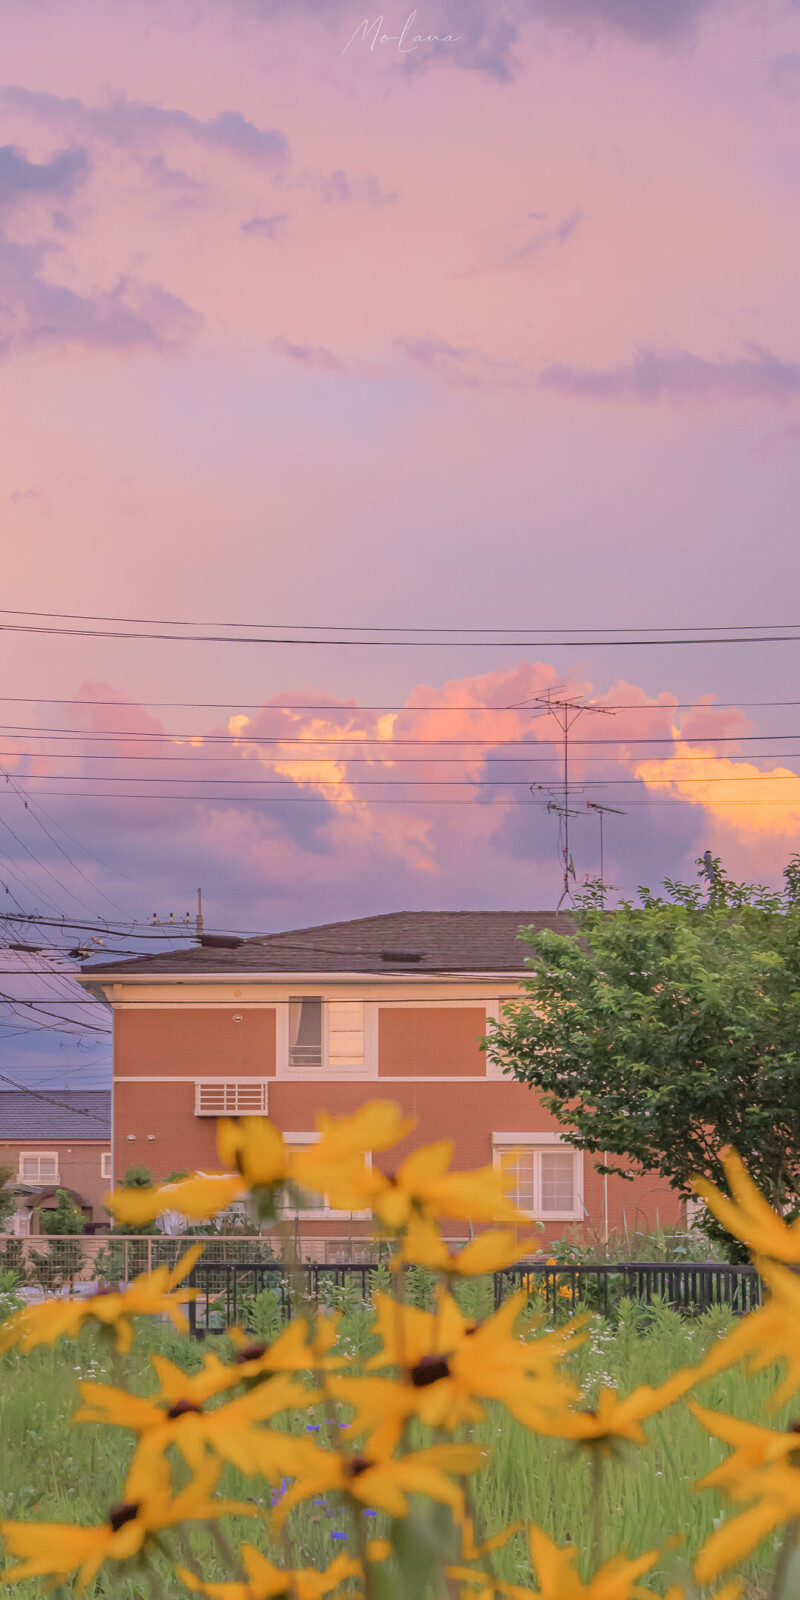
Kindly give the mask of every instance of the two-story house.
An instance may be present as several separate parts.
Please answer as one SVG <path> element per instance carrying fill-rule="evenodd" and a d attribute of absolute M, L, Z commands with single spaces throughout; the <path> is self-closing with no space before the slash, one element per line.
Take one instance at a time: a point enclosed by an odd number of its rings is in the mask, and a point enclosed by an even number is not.
<path fill-rule="evenodd" d="M 117 1182 L 130 1165 L 145 1165 L 158 1180 L 179 1169 L 216 1169 L 215 1120 L 223 1115 L 266 1113 L 297 1147 L 314 1140 L 315 1112 L 346 1113 L 376 1095 L 393 1099 L 417 1118 L 414 1135 L 390 1157 L 394 1164 L 412 1147 L 445 1137 L 455 1141 L 455 1165 L 466 1168 L 499 1161 L 513 1151 L 517 1201 L 523 1210 L 543 1223 L 542 1243 L 582 1223 L 599 1236 L 613 1228 L 646 1229 L 678 1219 L 677 1199 L 658 1177 L 640 1174 L 631 1182 L 597 1173 L 595 1160 L 566 1144 L 562 1130 L 527 1086 L 503 1077 L 478 1044 L 504 1001 L 517 996 L 529 947 L 517 938 L 521 925 L 575 932 L 569 915 L 528 911 L 392 913 L 240 940 L 207 939 L 198 947 L 85 969 L 80 982 L 114 1012 L 114 1048 L 112 1166 Z M 343 1245 L 369 1233 L 369 1220 L 338 1214 L 322 1203 L 299 1214 L 305 1253 L 334 1260 Z M 455 1239 L 465 1232 L 457 1223 L 446 1231 Z"/>

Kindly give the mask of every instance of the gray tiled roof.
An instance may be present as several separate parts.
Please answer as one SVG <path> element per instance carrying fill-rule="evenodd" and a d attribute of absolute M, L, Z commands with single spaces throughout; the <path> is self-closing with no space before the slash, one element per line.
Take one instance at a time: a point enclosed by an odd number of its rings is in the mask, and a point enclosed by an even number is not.
<path fill-rule="evenodd" d="M 426 911 L 389 913 L 250 938 L 234 949 L 198 947 L 119 962 L 85 966 L 84 973 L 198 974 L 330 972 L 389 973 L 494 972 L 523 970 L 529 947 L 516 938 L 521 925 L 568 934 L 576 933 L 575 919 L 567 913 L 539 911 Z M 394 958 L 413 955 L 420 958 L 413 961 Z"/>
<path fill-rule="evenodd" d="M 45 1091 L 0 1091 L 0 1141 L 39 1140 L 108 1140 L 110 1136 L 111 1108 L 111 1091 L 86 1091 L 52 1090 L 45 1095 Z"/>

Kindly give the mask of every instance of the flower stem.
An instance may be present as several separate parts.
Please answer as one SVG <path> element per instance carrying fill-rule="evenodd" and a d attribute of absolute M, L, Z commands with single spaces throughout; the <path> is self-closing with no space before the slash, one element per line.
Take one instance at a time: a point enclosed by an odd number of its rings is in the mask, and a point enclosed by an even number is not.
<path fill-rule="evenodd" d="M 778 1553 L 769 1596 L 769 1600 L 782 1600 L 785 1584 L 792 1555 L 798 1544 L 798 1534 L 800 1530 L 800 1518 L 792 1518 L 786 1525 L 782 1542 Z"/>
<path fill-rule="evenodd" d="M 590 1489 L 592 1540 L 592 1560 L 595 1573 L 603 1564 L 603 1457 L 599 1446 L 590 1447 Z"/>
<path fill-rule="evenodd" d="M 365 1600 L 377 1600 L 371 1564 L 368 1558 L 368 1537 L 359 1505 L 351 1500 L 350 1505 L 351 1516 L 353 1521 L 356 1545 L 364 1576 L 364 1592 Z"/>
<path fill-rule="evenodd" d="M 217 1519 L 209 1519 L 206 1525 L 223 1563 L 223 1567 L 227 1567 L 230 1578 L 237 1580 L 247 1579 L 242 1566 L 219 1525 Z"/>

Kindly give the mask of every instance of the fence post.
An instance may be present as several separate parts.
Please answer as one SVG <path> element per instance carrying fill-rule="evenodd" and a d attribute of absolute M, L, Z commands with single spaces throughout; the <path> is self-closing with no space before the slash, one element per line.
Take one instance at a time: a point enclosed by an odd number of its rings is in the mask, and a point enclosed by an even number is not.
<path fill-rule="evenodd" d="M 129 1241 L 126 1235 L 124 1242 L 124 1281 L 127 1286 L 129 1279 Z"/>
<path fill-rule="evenodd" d="M 147 1270 L 148 1274 L 152 1273 L 153 1267 L 152 1255 L 153 1239 L 151 1234 L 147 1240 Z"/>

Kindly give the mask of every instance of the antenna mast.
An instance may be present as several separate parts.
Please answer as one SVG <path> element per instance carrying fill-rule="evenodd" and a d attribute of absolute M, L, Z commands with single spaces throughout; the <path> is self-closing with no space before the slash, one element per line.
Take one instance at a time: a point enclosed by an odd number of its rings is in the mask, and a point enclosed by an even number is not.
<path fill-rule="evenodd" d="M 624 810 L 592 801 L 586 801 L 587 808 L 599 814 L 600 834 L 600 878 L 603 909 L 605 905 L 604 853 L 604 814 L 610 814 L 623 815 L 627 814 Z"/>
<path fill-rule="evenodd" d="M 570 849 L 569 832 L 569 817 L 583 815 L 580 811 L 570 810 L 569 734 L 576 721 L 586 710 L 609 715 L 614 709 L 588 702 L 580 697 L 573 698 L 554 694 L 548 689 L 544 695 L 535 698 L 529 703 L 552 714 L 555 718 L 562 735 L 563 747 L 563 778 L 561 787 L 562 801 L 560 805 L 550 803 L 547 809 L 557 811 L 564 819 L 564 841 L 562 850 L 563 868 L 563 888 L 556 910 L 560 910 L 565 899 L 572 899 L 570 876 L 575 880 L 576 874 Z M 546 785 L 531 786 L 531 793 L 538 791 L 552 792 Z"/>

